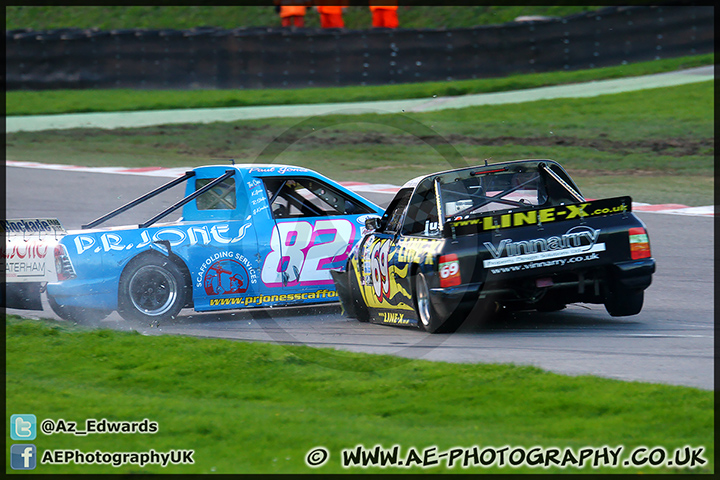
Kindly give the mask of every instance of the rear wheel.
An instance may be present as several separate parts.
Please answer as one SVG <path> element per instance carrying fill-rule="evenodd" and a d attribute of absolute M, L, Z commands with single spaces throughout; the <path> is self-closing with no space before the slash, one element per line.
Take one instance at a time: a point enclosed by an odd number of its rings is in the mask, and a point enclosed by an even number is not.
<path fill-rule="evenodd" d="M 605 308 L 610 315 L 615 317 L 636 315 L 641 311 L 644 300 L 644 290 L 632 290 L 625 292 L 617 292 L 611 293 L 605 301 Z"/>
<path fill-rule="evenodd" d="M 430 333 L 453 333 L 464 319 L 460 312 L 456 312 L 447 319 L 441 318 L 432 304 L 426 277 L 423 273 L 418 273 L 415 277 L 415 306 L 419 321 L 418 324 L 420 328 Z"/>
<path fill-rule="evenodd" d="M 54 297 L 49 294 L 47 296 L 49 305 L 55 314 L 62 319 L 68 321 L 85 324 L 101 321 L 109 315 L 111 311 L 65 305 L 60 302 Z"/>
<path fill-rule="evenodd" d="M 118 311 L 123 318 L 130 320 L 148 322 L 155 322 L 175 318 L 186 303 L 187 290 L 187 283 L 184 275 L 180 268 L 168 257 L 152 254 L 138 257 L 129 263 L 121 277 L 119 286 Z"/>

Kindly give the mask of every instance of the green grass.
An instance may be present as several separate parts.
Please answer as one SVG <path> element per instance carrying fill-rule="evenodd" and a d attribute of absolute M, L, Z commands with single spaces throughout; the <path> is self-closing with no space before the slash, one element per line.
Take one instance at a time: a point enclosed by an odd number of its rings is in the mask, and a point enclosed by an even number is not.
<path fill-rule="evenodd" d="M 552 158 L 562 163 L 576 179 L 585 196 L 596 198 L 630 193 L 636 201 L 650 203 L 680 203 L 688 205 L 708 205 L 714 203 L 714 91 L 712 82 L 639 91 L 582 99 L 559 99 L 498 106 L 484 106 L 434 112 L 393 115 L 331 115 L 308 119 L 286 118 L 207 124 L 187 124 L 116 130 L 84 129 L 6 134 L 6 157 L 13 160 L 100 166 L 145 166 L 188 167 L 211 163 L 223 163 L 232 157 L 238 162 L 272 162 L 307 166 L 335 179 L 400 184 L 416 176 L 484 160 L 501 161 L 522 158 Z M 445 138 L 450 144 L 437 151 L 425 142 Z"/>
<path fill-rule="evenodd" d="M 566 468 L 455 468 L 455 473 L 714 473 L 714 392 L 685 387 L 618 381 L 585 376 L 567 377 L 527 366 L 442 363 L 296 346 L 284 346 L 171 336 L 150 336 L 106 330 L 87 331 L 64 323 L 26 320 L 10 316 L 6 321 L 6 414 L 33 413 L 40 422 L 47 418 L 79 422 L 80 430 L 87 418 L 137 422 L 145 418 L 159 423 L 159 432 L 151 435 L 41 435 L 34 441 L 40 453 L 48 449 L 114 452 L 193 449 L 195 465 L 160 467 L 69 465 L 39 465 L 36 473 L 317 473 L 424 472 L 420 469 L 341 469 L 340 450 L 358 445 L 424 449 L 435 445 L 441 452 L 453 447 L 517 446 L 550 448 L 624 447 L 623 460 L 635 446 L 663 447 L 669 452 L 686 446 L 707 448 L 702 455 L 709 463 L 692 471 L 669 467 L 584 469 Z M 327 465 L 311 471 L 304 463 L 304 456 L 315 446 L 325 446 L 332 453 Z M 433 473 L 445 471 L 443 464 L 423 471 Z"/>
<path fill-rule="evenodd" d="M 511 76 L 501 78 L 375 86 L 322 88 L 242 90 L 130 90 L 126 89 L 86 90 L 6 91 L 6 116 L 25 115 L 148 110 L 188 108 L 214 108 L 262 105 L 279 105 L 306 104 L 425 98 L 517 90 L 547 86 L 660 73 L 713 64 L 714 54 L 693 56 L 645 62 L 618 66 L 566 72 L 565 71 Z"/>
<path fill-rule="evenodd" d="M 98 28 L 104 30 L 135 28 L 158 29 L 186 29 L 202 26 L 210 26 L 229 29 L 241 27 L 266 27 L 279 26 L 280 22 L 273 5 L 268 2 L 268 6 L 64 6 L 6 6 L 6 30 L 21 29 L 45 30 L 61 28 Z M 522 15 L 539 15 L 560 17 L 582 12 L 597 10 L 600 6 L 549 6 L 518 5 L 514 6 L 401 6 L 397 12 L 401 28 L 456 28 L 509 22 Z M 368 8 L 361 6 L 346 7 L 343 17 L 347 29 L 371 29 L 371 16 Z M 306 14 L 306 28 L 319 28 L 319 14 L 313 9 Z"/>

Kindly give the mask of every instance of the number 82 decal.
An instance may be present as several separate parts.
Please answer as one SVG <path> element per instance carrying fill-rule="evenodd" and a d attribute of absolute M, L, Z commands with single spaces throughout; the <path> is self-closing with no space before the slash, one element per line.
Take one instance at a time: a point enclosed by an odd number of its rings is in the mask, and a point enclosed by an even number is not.
<path fill-rule="evenodd" d="M 297 221 L 278 223 L 273 230 L 270 243 L 271 252 L 266 256 L 261 273 L 261 279 L 266 286 L 275 287 L 282 286 L 284 275 L 288 286 L 326 284 L 332 282 L 329 270 L 338 267 L 341 262 L 345 261 L 352 246 L 355 234 L 355 227 L 350 221 L 343 219 L 317 220 L 314 225 L 307 221 Z"/>

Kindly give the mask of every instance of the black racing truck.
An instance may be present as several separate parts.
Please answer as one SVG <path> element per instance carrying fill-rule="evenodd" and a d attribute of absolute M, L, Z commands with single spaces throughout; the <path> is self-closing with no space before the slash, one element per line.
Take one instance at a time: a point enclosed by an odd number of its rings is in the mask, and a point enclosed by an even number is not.
<path fill-rule="evenodd" d="M 397 325 L 415 326 L 430 332 L 450 332 L 455 330 L 479 302 L 489 309 L 554 311 L 576 302 L 604 304 L 609 314 L 615 316 L 635 315 L 642 310 L 644 291 L 650 284 L 655 267 L 645 226 L 632 212 L 632 202 L 629 196 L 587 201 L 563 167 L 551 160 L 519 160 L 441 172 L 411 180 L 399 190 L 382 217 L 367 219 L 367 232 L 350 253 L 345 269 L 331 271 L 345 312 L 361 321 Z"/>

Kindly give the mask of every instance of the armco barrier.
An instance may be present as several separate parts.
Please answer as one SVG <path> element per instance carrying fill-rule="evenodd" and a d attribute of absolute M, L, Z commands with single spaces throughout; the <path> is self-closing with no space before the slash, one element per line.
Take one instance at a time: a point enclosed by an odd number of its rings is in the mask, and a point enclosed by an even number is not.
<path fill-rule="evenodd" d="M 163 89 L 291 88 L 317 86 L 371 85 L 497 77 L 520 73 L 583 69 L 714 52 L 714 6 L 687 6 L 609 7 L 598 11 L 556 19 L 457 29 L 333 30 L 261 28 L 227 30 L 208 28 L 185 30 L 118 30 L 110 31 L 67 29 L 39 32 L 16 30 L 6 32 L 6 89 L 115 88 Z"/>

